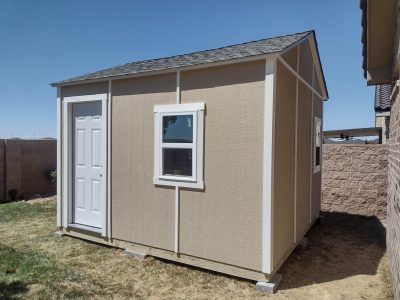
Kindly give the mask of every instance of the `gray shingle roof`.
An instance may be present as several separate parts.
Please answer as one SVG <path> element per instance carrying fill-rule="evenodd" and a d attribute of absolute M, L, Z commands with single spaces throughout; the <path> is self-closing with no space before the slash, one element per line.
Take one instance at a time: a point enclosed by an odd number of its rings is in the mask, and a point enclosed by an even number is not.
<path fill-rule="evenodd" d="M 392 88 L 391 84 L 385 84 L 381 85 L 376 85 L 375 89 L 375 93 L 374 106 L 376 112 L 379 112 L 390 111 L 390 105 L 391 103 L 390 98 L 392 90 Z"/>
<path fill-rule="evenodd" d="M 248 57 L 278 52 L 281 51 L 305 37 L 313 33 L 313 31 L 305 32 L 254 41 L 230 46 L 180 55 L 156 59 L 145 60 L 141 61 L 133 62 L 118 66 L 79 76 L 56 82 L 50 85 L 54 86 L 65 83 L 78 82 L 89 80 L 106 78 L 134 74 L 184 67 L 228 60 Z"/>

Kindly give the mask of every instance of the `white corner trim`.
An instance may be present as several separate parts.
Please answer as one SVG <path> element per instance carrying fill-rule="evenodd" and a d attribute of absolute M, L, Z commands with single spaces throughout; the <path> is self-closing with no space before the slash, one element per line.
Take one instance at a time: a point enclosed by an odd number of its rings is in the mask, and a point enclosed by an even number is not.
<path fill-rule="evenodd" d="M 102 152 L 102 158 L 105 163 L 105 184 L 103 184 L 102 191 L 104 198 L 101 204 L 103 214 L 102 219 L 102 229 L 101 227 L 102 236 L 107 237 L 107 208 L 108 194 L 107 190 L 108 178 L 107 144 L 108 126 L 107 122 L 108 110 L 107 100 L 108 92 L 103 94 L 79 96 L 63 97 L 62 116 L 62 124 L 63 128 L 62 137 L 63 137 L 62 144 L 62 150 L 64 154 L 63 160 L 62 179 L 63 219 L 62 223 L 64 228 L 68 228 L 73 221 L 72 218 L 72 184 L 73 180 L 72 173 L 72 151 L 73 153 L 72 144 L 72 104 L 74 103 L 98 101 L 102 101 L 103 129 L 104 127 L 103 136 L 102 135 L 104 148 Z"/>
<path fill-rule="evenodd" d="M 299 100 L 299 80 L 300 79 L 296 78 L 296 103 L 295 130 L 295 162 L 294 175 L 295 173 L 294 180 L 294 222 L 293 226 L 294 231 L 293 242 L 296 243 L 297 241 L 297 180 L 298 158 L 298 124 L 299 120 L 298 116 Z M 297 49 L 297 70 L 299 70 L 300 50 L 299 46 Z"/>
<path fill-rule="evenodd" d="M 57 89 L 57 210 L 56 223 L 57 227 L 62 227 L 62 197 L 61 184 L 62 176 L 61 178 L 62 160 L 62 151 L 61 147 L 62 131 L 62 112 L 61 93 L 61 89 L 59 86 Z"/>
<path fill-rule="evenodd" d="M 179 186 L 176 186 L 175 189 L 175 225 L 174 223 L 175 231 L 174 249 L 176 254 L 180 253 L 179 252 L 179 235 L 180 215 L 180 193 Z"/>
<path fill-rule="evenodd" d="M 275 113 L 275 94 L 276 90 L 275 86 L 276 80 L 276 59 L 266 59 L 265 87 L 264 116 L 264 141 L 263 145 L 264 149 L 263 154 L 263 210 L 262 261 L 262 273 L 272 273 L 273 264 L 272 260 L 273 254 L 272 242 L 273 238 L 273 182 L 274 169 L 273 162 L 274 152 L 273 147 L 274 147 Z"/>
<path fill-rule="evenodd" d="M 107 203 L 106 212 L 107 216 L 106 225 L 106 231 L 107 229 L 106 235 L 108 238 L 112 238 L 112 233 L 111 210 L 111 166 L 112 168 L 111 161 L 111 141 L 112 137 L 111 130 L 112 106 L 112 80 L 109 80 L 108 88 L 107 111 L 107 119 L 106 123 L 107 127 L 107 164 L 107 185 L 106 183 L 107 191 Z"/>

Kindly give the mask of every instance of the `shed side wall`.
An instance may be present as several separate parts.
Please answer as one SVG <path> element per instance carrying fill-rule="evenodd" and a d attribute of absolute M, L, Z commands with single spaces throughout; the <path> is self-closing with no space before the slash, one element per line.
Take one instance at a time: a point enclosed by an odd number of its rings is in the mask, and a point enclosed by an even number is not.
<path fill-rule="evenodd" d="M 180 194 L 180 251 L 186 254 L 256 270 L 262 270 L 262 201 L 263 121 L 265 60 L 201 70 L 181 72 L 181 103 L 206 102 L 204 156 L 204 177 L 205 191 L 182 190 Z"/>
<path fill-rule="evenodd" d="M 174 189 L 154 186 L 153 182 L 154 160 L 154 105 L 175 103 L 176 73 L 114 81 L 112 88 L 113 95 L 112 103 L 112 234 L 114 238 L 146 245 L 168 250 L 174 250 Z"/>
<path fill-rule="evenodd" d="M 274 170 L 274 185 L 273 212 L 274 216 L 273 237 L 273 265 L 275 266 L 293 245 L 294 227 L 294 189 L 295 167 L 295 142 L 296 98 L 296 77 L 285 67 L 278 61 L 277 66 L 276 82 L 275 119 Z"/>
<path fill-rule="evenodd" d="M 312 222 L 319 216 L 321 205 L 321 171 L 318 172 L 312 175 L 312 193 L 311 214 L 311 222 Z M 322 121 L 323 117 L 322 115 L 323 113 L 323 102 L 319 97 L 314 94 L 313 95 L 313 115 L 321 119 Z M 314 127 L 313 125 L 313 129 L 314 131 Z M 313 135 L 314 137 L 314 132 Z"/>
<path fill-rule="evenodd" d="M 297 151 L 296 194 L 296 241 L 299 241 L 304 235 L 308 229 L 310 224 L 310 210 L 311 188 L 311 176 L 310 178 L 312 164 L 311 160 L 312 142 L 312 134 L 311 130 L 312 126 L 312 93 L 310 89 L 299 80 L 298 105 L 297 132 Z"/>

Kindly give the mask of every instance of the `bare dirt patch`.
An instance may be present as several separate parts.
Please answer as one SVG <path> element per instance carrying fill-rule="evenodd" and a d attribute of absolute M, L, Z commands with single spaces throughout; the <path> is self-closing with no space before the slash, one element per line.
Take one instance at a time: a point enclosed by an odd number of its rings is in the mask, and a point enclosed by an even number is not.
<path fill-rule="evenodd" d="M 129 298 L 144 299 L 210 299 L 242 298 L 349 299 L 388 299 L 392 298 L 387 258 L 385 254 L 385 230 L 379 220 L 340 213 L 325 213 L 325 224 L 316 224 L 308 234 L 310 245 L 308 249 L 294 252 L 282 268 L 283 278 L 279 291 L 273 295 L 267 295 L 257 291 L 253 282 L 169 262 L 161 259 L 151 258 L 144 260 L 124 256 L 121 250 L 102 246 L 70 237 L 56 238 L 52 236 L 55 222 L 55 200 L 51 199 L 13 203 L 0 205 L 0 294 L 0 298 L 85 298 L 102 299 L 107 298 L 124 299 Z M 6 273 L 11 269 L 16 270 L 12 273 Z"/>

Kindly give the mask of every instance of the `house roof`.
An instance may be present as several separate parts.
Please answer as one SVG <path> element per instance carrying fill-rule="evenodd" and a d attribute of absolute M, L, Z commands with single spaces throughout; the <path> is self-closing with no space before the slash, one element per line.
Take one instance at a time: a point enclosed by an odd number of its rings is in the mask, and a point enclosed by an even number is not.
<path fill-rule="evenodd" d="M 375 89 L 375 93 L 374 106 L 376 112 L 381 112 L 390 111 L 390 98 L 392 90 L 392 86 L 389 84 L 385 84 L 381 85 L 376 85 Z"/>
<path fill-rule="evenodd" d="M 105 78 L 117 76 L 141 73 L 152 71 L 164 70 L 215 62 L 260 55 L 277 52 L 281 51 L 305 37 L 313 33 L 312 31 L 305 32 L 254 41 L 213 49 L 168 57 L 132 62 L 114 67 L 109 68 L 79 76 L 74 77 L 53 83 L 51 85 L 58 85 L 63 83 Z"/>
<path fill-rule="evenodd" d="M 394 41 L 396 37 L 396 15 L 400 9 L 400 3 L 397 8 L 397 0 L 376 1 L 370 0 L 360 0 L 360 8 L 362 12 L 361 24 L 362 28 L 362 37 L 361 35 L 363 61 L 362 66 L 364 72 L 364 76 L 368 85 L 373 85 L 389 83 L 392 79 L 392 69 Z"/>

